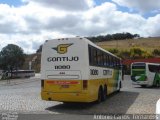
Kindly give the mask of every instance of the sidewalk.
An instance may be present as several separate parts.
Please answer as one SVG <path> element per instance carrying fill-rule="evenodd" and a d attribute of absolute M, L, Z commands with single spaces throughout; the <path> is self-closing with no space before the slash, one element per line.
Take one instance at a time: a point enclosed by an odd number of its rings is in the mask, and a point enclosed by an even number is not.
<path fill-rule="evenodd" d="M 8 80 L 0 80 L 0 86 L 10 86 L 19 84 L 31 82 L 38 81 L 40 80 L 40 74 L 38 73 L 36 73 L 34 77 L 26 78 L 10 79 Z"/>

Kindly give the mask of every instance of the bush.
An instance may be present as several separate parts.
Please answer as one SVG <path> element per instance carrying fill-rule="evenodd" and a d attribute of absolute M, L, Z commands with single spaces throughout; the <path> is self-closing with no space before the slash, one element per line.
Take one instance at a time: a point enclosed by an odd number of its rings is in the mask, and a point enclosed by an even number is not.
<path fill-rule="evenodd" d="M 134 47 L 128 50 L 118 50 L 117 48 L 107 49 L 108 51 L 118 56 L 123 59 L 139 59 L 150 58 L 154 56 L 155 55 L 151 52 L 149 52 L 141 48 L 137 47 Z M 159 55 L 160 55 L 160 49 L 158 52 L 158 49 L 155 53 Z"/>
<path fill-rule="evenodd" d="M 145 51 L 139 48 L 131 48 L 130 51 L 131 56 L 129 56 L 133 59 L 141 58 Z"/>
<path fill-rule="evenodd" d="M 154 49 L 152 53 L 152 54 L 156 56 L 160 56 L 160 49 Z"/>
<path fill-rule="evenodd" d="M 120 51 L 120 52 L 118 56 L 124 59 L 129 59 L 131 54 L 130 55 L 130 51 L 124 50 Z"/>
<path fill-rule="evenodd" d="M 144 58 L 148 58 L 153 57 L 153 55 L 147 51 L 146 51 L 141 48 L 131 48 L 130 50 L 130 54 L 131 54 L 130 58 L 135 59 Z"/>
<path fill-rule="evenodd" d="M 118 54 L 119 52 L 120 51 L 116 48 L 111 48 L 113 49 L 108 49 L 108 51 L 114 54 Z"/>
<path fill-rule="evenodd" d="M 146 58 L 150 58 L 154 56 L 150 53 L 140 48 L 132 48 L 129 50 L 123 50 L 119 52 L 118 56 L 124 59 L 140 59 L 143 58 L 141 59 Z"/>

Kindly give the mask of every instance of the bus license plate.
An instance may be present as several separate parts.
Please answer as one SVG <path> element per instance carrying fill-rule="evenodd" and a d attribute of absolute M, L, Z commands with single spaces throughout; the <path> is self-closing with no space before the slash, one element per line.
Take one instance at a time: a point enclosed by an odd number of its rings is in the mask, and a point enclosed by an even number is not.
<path fill-rule="evenodd" d="M 69 88 L 69 85 L 61 85 L 62 88 Z"/>

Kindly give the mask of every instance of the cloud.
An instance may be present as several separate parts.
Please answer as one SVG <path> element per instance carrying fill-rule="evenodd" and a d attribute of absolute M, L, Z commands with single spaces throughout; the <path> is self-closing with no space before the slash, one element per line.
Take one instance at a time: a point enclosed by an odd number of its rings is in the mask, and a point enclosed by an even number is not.
<path fill-rule="evenodd" d="M 73 11 L 82 11 L 87 10 L 94 5 L 94 1 L 92 0 L 77 0 L 79 1 L 75 0 L 23 0 L 23 2 L 34 2 L 46 7 L 49 7 L 61 10 L 66 10 L 71 11 L 75 10 Z"/>
<path fill-rule="evenodd" d="M 88 31 L 93 31 L 93 33 L 102 34 L 112 33 L 121 32 L 141 33 L 142 35 L 146 34 L 141 32 L 140 28 L 144 25 L 146 21 L 141 15 L 135 14 L 130 14 L 126 12 L 124 12 L 118 11 L 116 5 L 107 2 L 103 4 L 102 5 L 92 9 L 86 14 L 86 16 L 90 15 L 90 16 L 87 21 L 86 24 Z"/>
<path fill-rule="evenodd" d="M 160 4 L 159 0 L 153 0 L 155 1 L 151 0 L 111 0 L 121 6 L 123 6 L 127 7 L 131 10 L 137 10 L 142 13 L 150 12 L 155 10 L 160 9 Z"/>
<path fill-rule="evenodd" d="M 16 24 L 14 24 L 16 19 L 15 18 L 12 14 L 10 10 L 10 7 L 9 6 L 4 4 L 0 4 L 0 33 L 4 34 L 7 33 L 12 33 L 16 32 L 15 28 L 16 30 Z M 7 17 L 6 15 L 7 13 Z"/>
<path fill-rule="evenodd" d="M 157 15 L 153 17 L 150 17 L 147 21 L 145 26 L 143 27 L 143 31 L 145 31 L 148 36 L 160 36 L 160 23 L 159 25 L 160 18 L 160 14 Z"/>
<path fill-rule="evenodd" d="M 47 0 L 47 3 L 54 4 L 58 4 L 60 8 L 52 7 L 45 7 L 48 5 L 42 5 L 43 1 L 39 0 L 38 2 L 42 2 L 42 3 L 38 3 L 34 0 L 26 0 L 29 2 L 22 6 L 17 7 L 13 7 L 6 4 L 0 4 L 0 49 L 10 43 L 16 44 L 23 48 L 26 53 L 32 53 L 36 51 L 39 45 L 41 45 L 45 40 L 50 39 L 65 37 L 82 36 L 91 36 L 103 34 L 111 34 L 119 32 L 129 32 L 134 34 L 136 33 L 142 36 L 159 36 L 160 30 L 159 22 L 160 20 L 160 14 L 157 13 L 156 15 L 152 17 L 144 18 L 141 14 L 135 13 L 124 12 L 120 11 L 115 3 L 107 2 L 103 3 L 100 5 L 89 7 L 87 9 L 75 8 L 71 8 L 71 9 L 63 7 L 65 3 L 71 7 L 74 3 L 76 7 L 78 3 L 73 2 L 71 5 L 65 2 L 60 4 L 60 0 L 54 3 L 49 3 L 53 1 Z M 82 0 L 83 2 L 85 1 L 84 6 L 86 5 L 93 4 L 91 0 L 89 4 L 88 2 L 90 0 Z"/>

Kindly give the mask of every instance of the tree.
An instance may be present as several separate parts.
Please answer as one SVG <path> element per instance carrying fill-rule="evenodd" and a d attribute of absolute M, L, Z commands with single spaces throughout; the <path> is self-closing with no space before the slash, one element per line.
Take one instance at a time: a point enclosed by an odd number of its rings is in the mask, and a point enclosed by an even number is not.
<path fill-rule="evenodd" d="M 101 42 L 105 41 L 118 40 L 122 40 L 131 39 L 138 38 L 141 36 L 138 34 L 133 34 L 126 32 L 122 32 L 124 33 L 117 33 L 113 34 L 101 35 L 93 37 L 86 37 L 93 42 Z"/>
<path fill-rule="evenodd" d="M 41 44 L 36 52 L 37 53 L 41 53 L 42 51 L 42 46 Z"/>
<path fill-rule="evenodd" d="M 2 51 L 0 53 L 0 68 L 2 68 L 4 70 L 10 70 L 12 72 L 13 69 L 17 69 L 21 67 L 23 64 L 25 60 L 25 55 L 23 51 L 23 49 L 16 45 L 12 44 L 8 44 L 6 47 L 2 48 Z"/>
<path fill-rule="evenodd" d="M 152 54 L 156 56 L 160 56 L 160 49 L 154 49 L 152 53 Z"/>

